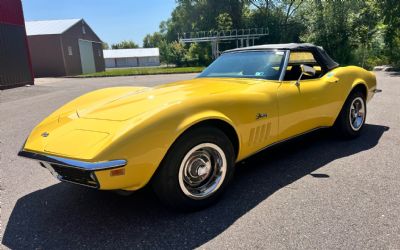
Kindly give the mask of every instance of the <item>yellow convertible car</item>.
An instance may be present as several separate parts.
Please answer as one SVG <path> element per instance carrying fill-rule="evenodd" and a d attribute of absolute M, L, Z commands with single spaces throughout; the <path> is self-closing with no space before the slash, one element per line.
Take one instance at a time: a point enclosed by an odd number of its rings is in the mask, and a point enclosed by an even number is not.
<path fill-rule="evenodd" d="M 311 44 L 278 44 L 256 46 L 226 51 L 196 78 L 154 87 L 117 87 L 98 90 L 79 97 L 54 112 L 33 129 L 19 155 L 36 160 L 60 180 L 103 190 L 116 190 L 135 191 L 148 184 L 152 186 L 161 200 L 173 208 L 190 210 L 202 208 L 214 202 L 227 187 L 233 175 L 235 163 L 244 159 L 269 146 L 319 128 L 335 126 L 343 137 L 352 138 L 361 134 L 368 110 L 366 104 L 376 92 L 376 78 L 373 73 L 355 66 L 339 67 L 322 48 Z"/>

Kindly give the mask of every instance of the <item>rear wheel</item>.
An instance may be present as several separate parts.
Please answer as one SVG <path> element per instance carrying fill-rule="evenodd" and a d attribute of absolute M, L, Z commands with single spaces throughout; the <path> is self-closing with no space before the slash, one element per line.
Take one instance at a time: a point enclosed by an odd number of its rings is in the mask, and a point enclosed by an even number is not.
<path fill-rule="evenodd" d="M 343 107 L 335 124 L 335 126 L 340 134 L 341 135 L 346 138 L 354 138 L 359 136 L 364 126 L 365 121 L 367 112 L 365 97 L 359 90 L 350 94 Z"/>
<path fill-rule="evenodd" d="M 184 210 L 197 210 L 210 205 L 216 201 L 223 191 L 229 182 L 233 174 L 233 170 L 235 159 L 234 149 L 230 140 L 222 131 L 214 128 L 205 127 L 203 128 L 197 128 L 189 131 L 179 138 L 170 149 L 158 170 L 153 181 L 153 188 L 160 199 L 167 205 L 175 209 Z"/>

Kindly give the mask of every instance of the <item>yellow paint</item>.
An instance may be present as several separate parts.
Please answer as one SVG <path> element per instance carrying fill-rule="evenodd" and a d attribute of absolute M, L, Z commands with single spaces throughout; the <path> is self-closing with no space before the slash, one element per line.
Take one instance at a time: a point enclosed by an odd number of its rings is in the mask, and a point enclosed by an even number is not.
<path fill-rule="evenodd" d="M 156 170 L 167 151 L 176 139 L 185 131 L 199 122 L 211 119 L 217 119 L 231 125 L 237 133 L 239 143 L 238 162 L 271 144 L 320 126 L 332 126 L 347 96 L 356 84 L 364 84 L 368 89 L 368 101 L 372 96 L 372 91 L 376 86 L 376 80 L 373 74 L 360 68 L 349 66 L 335 69 L 319 79 L 302 80 L 297 87 L 293 81 L 272 81 L 257 79 L 200 78 L 163 85 L 152 88 L 122 87 L 99 90 L 83 95 L 60 108 L 35 127 L 28 138 L 24 150 L 93 162 L 120 159 L 125 159 L 128 163 L 125 167 L 125 175 L 111 176 L 110 170 L 96 171 L 96 176 L 100 184 L 100 189 L 115 189 L 136 190 L 146 185 Z M 257 112 L 268 114 L 267 118 L 256 119 Z M 49 132 L 48 138 L 40 135 L 45 132 Z"/>

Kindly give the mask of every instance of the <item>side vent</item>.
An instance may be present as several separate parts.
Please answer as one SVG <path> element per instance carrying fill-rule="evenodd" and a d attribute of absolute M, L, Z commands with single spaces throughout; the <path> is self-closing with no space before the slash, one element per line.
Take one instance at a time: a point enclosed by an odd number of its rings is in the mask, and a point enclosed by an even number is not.
<path fill-rule="evenodd" d="M 262 143 L 267 140 L 270 134 L 271 127 L 271 123 L 268 123 L 251 129 L 249 138 L 248 142 L 248 146 L 257 145 Z"/>

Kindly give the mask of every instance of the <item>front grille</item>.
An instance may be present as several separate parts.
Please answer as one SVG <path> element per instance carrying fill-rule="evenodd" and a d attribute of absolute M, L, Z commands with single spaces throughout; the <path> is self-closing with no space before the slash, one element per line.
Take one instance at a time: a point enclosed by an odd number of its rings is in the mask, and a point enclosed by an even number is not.
<path fill-rule="evenodd" d="M 95 176 L 92 171 L 83 170 L 75 168 L 67 167 L 60 165 L 55 164 L 51 164 L 51 167 L 56 171 L 59 176 L 61 180 L 74 183 L 92 187 L 96 188 L 100 187 Z"/>

